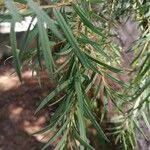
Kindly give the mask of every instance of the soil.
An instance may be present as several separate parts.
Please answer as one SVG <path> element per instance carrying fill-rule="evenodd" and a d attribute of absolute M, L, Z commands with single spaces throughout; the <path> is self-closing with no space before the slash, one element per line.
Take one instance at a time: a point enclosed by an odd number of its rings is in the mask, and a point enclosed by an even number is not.
<path fill-rule="evenodd" d="M 38 131 L 47 124 L 49 118 L 52 110 L 48 109 L 44 109 L 36 115 L 33 115 L 37 107 L 41 101 L 54 87 L 54 83 L 47 79 L 46 73 L 40 73 L 41 79 L 42 87 L 39 86 L 38 81 L 36 77 L 32 77 L 32 72 L 26 69 L 23 73 L 23 83 L 21 84 L 18 79 L 16 74 L 14 74 L 14 69 L 10 61 L 5 65 L 0 63 L 0 150 L 40 150 L 44 146 L 47 141 L 50 134 L 45 137 L 45 135 L 34 135 L 32 134 Z M 53 145 L 48 148 L 48 150 L 53 150 Z"/>

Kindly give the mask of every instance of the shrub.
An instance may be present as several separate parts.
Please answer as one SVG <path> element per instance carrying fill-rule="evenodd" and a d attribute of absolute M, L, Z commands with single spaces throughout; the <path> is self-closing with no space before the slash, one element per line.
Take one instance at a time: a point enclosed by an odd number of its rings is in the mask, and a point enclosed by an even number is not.
<path fill-rule="evenodd" d="M 55 130 L 56 132 L 49 140 L 43 149 L 46 149 L 53 141 L 59 137 L 61 139 L 55 149 L 98 149 L 98 145 L 107 150 L 107 142 L 113 143 L 124 149 L 135 149 L 137 146 L 139 133 L 142 133 L 144 137 L 148 140 L 146 133 L 141 127 L 141 120 L 150 129 L 150 123 L 148 114 L 150 110 L 150 68 L 150 24 L 149 26 L 150 4 L 148 1 L 120 0 L 119 1 L 113 0 L 71 0 L 61 1 L 57 0 L 50 2 L 46 1 L 41 3 L 30 0 L 20 0 L 12 1 L 6 0 L 2 7 L 8 9 L 6 13 L 1 13 L 0 18 L 2 22 L 6 20 L 11 22 L 10 40 L 15 67 L 20 81 L 22 81 L 21 74 L 23 66 L 28 64 L 32 69 L 38 73 L 43 68 L 47 70 L 49 78 L 57 82 L 57 86 L 41 103 L 37 108 L 36 113 L 48 105 L 57 105 L 57 108 L 53 115 L 50 119 L 50 123 L 44 129 L 38 132 L 44 132 L 50 130 Z M 27 30 L 19 47 L 17 47 L 15 28 L 16 23 L 22 20 L 27 16 L 31 16 L 32 20 Z M 36 19 L 38 20 L 31 30 L 32 22 Z M 64 93 L 62 97 L 58 99 L 56 98 L 60 93 Z M 34 47 L 30 47 L 33 41 L 37 43 Z M 91 136 L 95 137 L 96 143 L 92 142 Z M 91 129 L 97 132 L 91 133 Z"/>

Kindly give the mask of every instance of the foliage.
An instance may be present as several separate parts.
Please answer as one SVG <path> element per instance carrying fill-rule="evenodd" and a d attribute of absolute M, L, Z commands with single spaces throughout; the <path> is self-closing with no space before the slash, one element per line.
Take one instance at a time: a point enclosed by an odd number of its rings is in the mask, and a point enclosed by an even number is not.
<path fill-rule="evenodd" d="M 24 65 L 29 65 L 30 68 L 38 73 L 41 69 L 46 69 L 48 73 L 49 78 L 57 81 L 57 86 L 41 103 L 37 109 L 36 113 L 48 105 L 57 105 L 57 108 L 53 115 L 50 119 L 50 123 L 40 132 L 55 130 L 56 132 L 42 149 L 46 149 L 55 139 L 61 138 L 55 149 L 67 149 L 68 145 L 72 149 L 96 149 L 91 145 L 88 134 L 91 127 L 96 129 L 97 137 L 99 141 L 103 141 L 104 145 L 111 141 L 110 134 L 115 138 L 115 143 L 121 143 L 124 149 L 135 149 L 137 142 L 137 129 L 144 134 L 144 138 L 148 138 L 140 126 L 139 116 L 141 117 L 149 129 L 150 123 L 148 113 L 150 113 L 150 49 L 150 2 L 141 0 L 118 0 L 68 0 L 60 1 L 56 0 L 47 5 L 43 5 L 32 0 L 16 0 L 15 2 L 11 0 L 5 0 L 5 6 L 9 11 L 0 15 L 0 21 L 11 21 L 11 27 L 10 38 L 16 71 L 21 82 L 21 75 L 22 69 Z M 132 52 L 135 56 L 129 64 L 130 68 L 122 66 L 121 48 L 113 39 L 115 33 L 114 29 L 120 18 L 124 18 L 124 16 L 129 16 L 138 22 L 142 33 L 137 41 L 133 42 L 125 53 Z M 15 28 L 15 23 L 22 20 L 27 16 L 33 16 L 32 21 L 19 47 L 17 47 Z M 129 76 L 132 75 L 132 78 L 122 80 L 118 76 Z M 37 44 L 34 48 L 30 48 L 30 43 L 35 40 Z M 37 18 L 37 22 L 31 31 L 32 22 Z M 60 93 L 64 95 L 60 98 L 56 99 Z M 104 128 L 105 120 L 109 124 Z M 18 8 L 16 4 L 24 7 Z M 59 63 L 58 60 L 65 60 Z M 108 126 L 112 123 L 113 127 Z M 108 120 L 108 113 L 110 117 Z M 105 143 L 103 139 L 107 140 Z M 111 102 L 111 108 L 109 105 Z"/>

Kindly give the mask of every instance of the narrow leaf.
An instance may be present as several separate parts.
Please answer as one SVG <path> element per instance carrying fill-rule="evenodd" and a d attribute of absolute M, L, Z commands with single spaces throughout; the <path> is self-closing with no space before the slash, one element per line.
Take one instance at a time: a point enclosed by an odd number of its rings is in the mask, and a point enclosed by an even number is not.
<path fill-rule="evenodd" d="M 72 49 L 79 59 L 81 61 L 82 65 L 86 67 L 89 66 L 87 58 L 83 53 L 79 47 L 78 43 L 77 42 L 77 41 L 73 35 L 71 30 L 69 26 L 68 26 L 60 12 L 57 10 L 55 10 L 54 13 L 57 20 L 64 33 L 66 36 L 66 37 L 73 49 Z"/>
<path fill-rule="evenodd" d="M 14 21 L 16 22 L 20 22 L 22 20 L 21 17 L 18 12 L 14 2 L 11 0 L 5 0 L 5 4 L 8 9 L 9 9 L 10 13 L 11 14 Z"/>
<path fill-rule="evenodd" d="M 10 39 L 12 51 L 13 56 L 16 70 L 18 76 L 20 81 L 22 81 L 21 74 L 21 66 L 20 61 L 18 55 L 19 54 L 17 50 L 16 34 L 15 31 L 15 22 L 12 18 L 11 28 L 10 35 Z"/>
<path fill-rule="evenodd" d="M 75 129 L 73 131 L 73 136 L 84 146 L 89 150 L 95 150 L 95 149 L 82 139 Z"/>
<path fill-rule="evenodd" d="M 53 63 L 54 65 L 52 54 L 52 50 L 50 48 L 48 36 L 46 30 L 44 26 L 44 20 L 42 18 L 38 18 L 38 22 L 39 36 L 41 46 L 44 57 L 45 62 L 46 66 L 46 67 L 48 71 L 49 77 L 50 75 L 50 78 L 53 73 Z"/>
<path fill-rule="evenodd" d="M 56 88 L 56 89 L 49 94 L 41 103 L 38 107 L 36 111 L 34 112 L 36 113 L 40 110 L 48 103 L 51 101 L 52 101 L 53 98 L 59 93 L 63 90 L 69 85 L 72 83 L 72 79 L 73 78 L 69 79 L 57 87 Z"/>

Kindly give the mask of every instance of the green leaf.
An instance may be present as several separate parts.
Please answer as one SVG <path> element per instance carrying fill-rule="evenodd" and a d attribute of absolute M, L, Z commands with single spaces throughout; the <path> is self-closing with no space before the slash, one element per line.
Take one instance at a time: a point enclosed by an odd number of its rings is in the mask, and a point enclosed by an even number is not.
<path fill-rule="evenodd" d="M 44 150 L 49 147 L 54 140 L 59 136 L 63 133 L 61 132 L 64 132 L 66 129 L 69 122 L 69 118 L 63 125 L 56 133 L 55 135 L 50 138 L 46 144 L 41 150 Z"/>
<path fill-rule="evenodd" d="M 59 73 L 61 70 L 65 69 L 65 65 L 66 67 L 69 63 L 70 65 L 71 60 L 71 56 L 70 58 L 67 58 L 69 59 L 65 61 L 54 73 L 55 74 Z"/>
<path fill-rule="evenodd" d="M 122 86 L 123 87 L 128 87 L 128 85 L 121 80 L 120 80 L 116 78 L 110 74 L 107 73 L 105 74 L 106 76 L 107 77 L 113 81 L 115 83 Z"/>
<path fill-rule="evenodd" d="M 35 134 L 40 134 L 45 132 L 49 130 L 52 130 L 58 127 L 57 126 L 64 118 L 66 114 L 67 116 L 67 113 L 69 113 L 72 107 L 72 102 L 70 102 L 71 99 L 74 93 L 72 92 L 68 94 L 66 100 L 61 103 L 63 104 L 60 104 L 60 105 L 57 109 L 54 114 L 50 119 L 50 124 L 45 127 L 39 131 L 34 133 Z M 67 109 L 66 107 L 67 105 Z"/>
<path fill-rule="evenodd" d="M 58 30 L 54 22 L 54 20 L 49 17 L 46 13 L 47 12 L 45 12 L 41 9 L 40 8 L 36 3 L 31 0 L 28 0 L 28 4 L 29 6 L 34 12 L 37 16 L 38 18 L 42 19 L 43 23 L 47 23 L 46 24 L 56 36 L 62 40 L 63 38 L 59 31 Z"/>
<path fill-rule="evenodd" d="M 13 56 L 16 70 L 18 76 L 20 81 L 22 81 L 21 72 L 21 66 L 19 56 L 18 58 L 19 53 L 17 49 L 16 34 L 14 30 L 15 30 L 15 22 L 12 18 L 11 28 L 10 35 L 10 39 L 12 51 Z"/>
<path fill-rule="evenodd" d="M 63 136 L 62 136 L 60 141 L 58 143 L 54 150 L 60 150 L 60 148 L 63 150 L 64 147 L 66 143 L 67 137 L 67 132 L 65 132 Z"/>
<path fill-rule="evenodd" d="M 21 4 L 26 4 L 27 3 L 26 0 L 13 0 L 16 2 L 23 3 Z"/>
<path fill-rule="evenodd" d="M 95 149 L 82 139 L 75 129 L 73 129 L 72 133 L 73 131 L 73 136 L 84 146 L 89 150 L 95 150 Z"/>
<path fill-rule="evenodd" d="M 107 69 L 116 73 L 121 72 L 121 69 L 116 69 L 118 68 L 113 67 L 102 62 L 96 58 L 95 58 L 87 53 L 86 51 L 85 53 L 89 59 L 104 67 Z"/>
<path fill-rule="evenodd" d="M 104 138 L 108 143 L 109 141 L 105 134 L 98 123 L 97 122 L 94 116 L 86 103 L 87 102 L 83 103 L 86 104 L 84 106 L 86 107 L 84 107 L 86 115 L 90 120 L 91 122 L 94 126 L 98 132 L 98 134 Z"/>
<path fill-rule="evenodd" d="M 83 44 L 89 44 L 98 52 L 103 56 L 109 59 L 111 59 L 105 52 L 103 47 L 102 49 L 102 46 L 96 42 L 90 39 L 85 35 L 82 34 L 81 38 L 78 38 L 79 42 L 81 42 L 81 44 L 85 43 Z"/>
<path fill-rule="evenodd" d="M 36 25 L 34 27 L 31 31 L 30 28 L 32 24 L 32 22 L 35 18 L 34 17 L 30 23 L 30 25 L 28 27 L 27 32 L 25 32 L 25 35 L 22 41 L 21 40 L 22 43 L 20 45 L 20 50 L 21 48 L 20 54 L 21 56 L 21 52 L 22 53 L 27 50 L 28 46 L 35 40 L 34 38 L 36 37 L 38 33 L 38 29 Z"/>
<path fill-rule="evenodd" d="M 9 9 L 10 13 L 11 14 L 14 21 L 15 22 L 20 22 L 22 20 L 21 17 L 18 12 L 14 2 L 12 1 L 14 0 L 5 0 L 5 4 L 8 9 Z"/>
<path fill-rule="evenodd" d="M 55 9 L 54 14 L 58 22 L 64 33 L 66 37 L 73 49 L 72 49 L 77 56 L 81 62 L 83 66 L 88 67 L 89 65 L 87 58 L 83 53 L 79 47 L 78 43 L 77 42 L 77 41 L 73 35 L 71 30 L 70 28 L 66 23 L 63 17 L 57 9 L 56 11 Z"/>
<path fill-rule="evenodd" d="M 80 109 L 82 114 L 83 114 L 83 104 L 84 100 L 83 99 L 83 95 L 81 87 L 81 82 L 80 75 L 77 75 L 75 78 L 75 89 L 77 96 L 78 103 L 79 109 Z"/>
<path fill-rule="evenodd" d="M 133 121 L 137 129 L 139 130 L 146 140 L 148 140 L 148 138 L 145 134 L 142 129 L 139 125 L 138 121 L 134 118 Z"/>
<path fill-rule="evenodd" d="M 50 48 L 48 36 L 46 30 L 44 26 L 44 20 L 42 18 L 38 18 L 38 22 L 39 36 L 41 47 L 43 53 L 46 66 L 46 67 L 48 71 L 49 76 L 51 77 L 53 73 L 53 63 L 54 65 L 52 54 L 52 50 Z"/>
<path fill-rule="evenodd" d="M 35 114 L 44 107 L 47 103 L 51 102 L 53 98 L 57 95 L 59 94 L 57 93 L 59 93 L 72 83 L 72 79 L 73 78 L 69 79 L 60 85 L 56 87 L 56 89 L 49 94 L 41 103 L 38 107 L 36 111 L 35 110 Z"/>
<path fill-rule="evenodd" d="M 79 109 L 81 108 L 77 107 L 77 111 L 78 123 L 79 128 L 80 136 L 86 143 L 87 141 L 86 132 L 86 128 L 83 114 L 82 111 L 84 111 Z M 80 149 L 82 150 L 85 148 L 81 146 Z"/>
<path fill-rule="evenodd" d="M 51 126 L 51 127 L 55 128 L 58 124 L 59 122 L 60 124 L 60 120 L 61 122 L 63 118 L 70 112 L 71 112 L 72 104 L 73 106 L 72 100 L 71 102 L 74 93 L 72 90 L 69 94 L 68 92 L 66 99 L 63 101 L 62 102 L 59 107 L 59 109 L 58 107 L 54 114 L 51 118 L 51 124 L 50 122 Z M 66 107 L 67 105 L 67 109 Z"/>
<path fill-rule="evenodd" d="M 142 116 L 146 125 L 150 131 L 150 122 L 149 122 L 147 117 L 144 111 L 140 112 L 142 113 Z"/>
<path fill-rule="evenodd" d="M 91 23 L 89 17 L 88 19 L 85 13 L 84 15 L 84 11 L 80 8 L 82 7 L 75 5 L 73 5 L 73 7 L 75 11 L 80 17 L 82 21 L 87 27 L 91 29 L 91 31 L 92 31 L 101 36 L 104 38 L 105 38 L 105 36 L 102 32 L 102 30 L 100 30 L 100 29 L 96 27 Z"/>
<path fill-rule="evenodd" d="M 137 75 L 140 76 L 142 78 L 143 76 L 144 78 L 144 76 L 150 69 L 150 60 L 149 58 L 147 65 L 145 61 L 145 64 L 146 66 L 143 71 L 139 74 Z M 150 59 L 150 54 L 149 57 Z"/>
<path fill-rule="evenodd" d="M 146 80 L 144 85 L 134 93 L 130 99 L 130 101 L 134 101 L 135 100 L 147 89 L 150 85 L 150 79 L 149 79 L 147 80 Z"/>
<path fill-rule="evenodd" d="M 38 29 L 36 28 L 35 28 L 31 31 L 29 30 L 26 32 L 21 44 L 20 45 L 20 49 L 19 47 L 20 50 L 19 55 L 20 59 L 22 62 L 26 60 L 27 57 L 28 59 L 28 57 L 27 53 L 32 54 L 32 51 L 34 49 L 30 49 L 30 47 L 29 47 L 35 39 L 35 37 L 36 37 L 38 33 Z M 34 55 L 30 55 L 32 56 Z"/>

